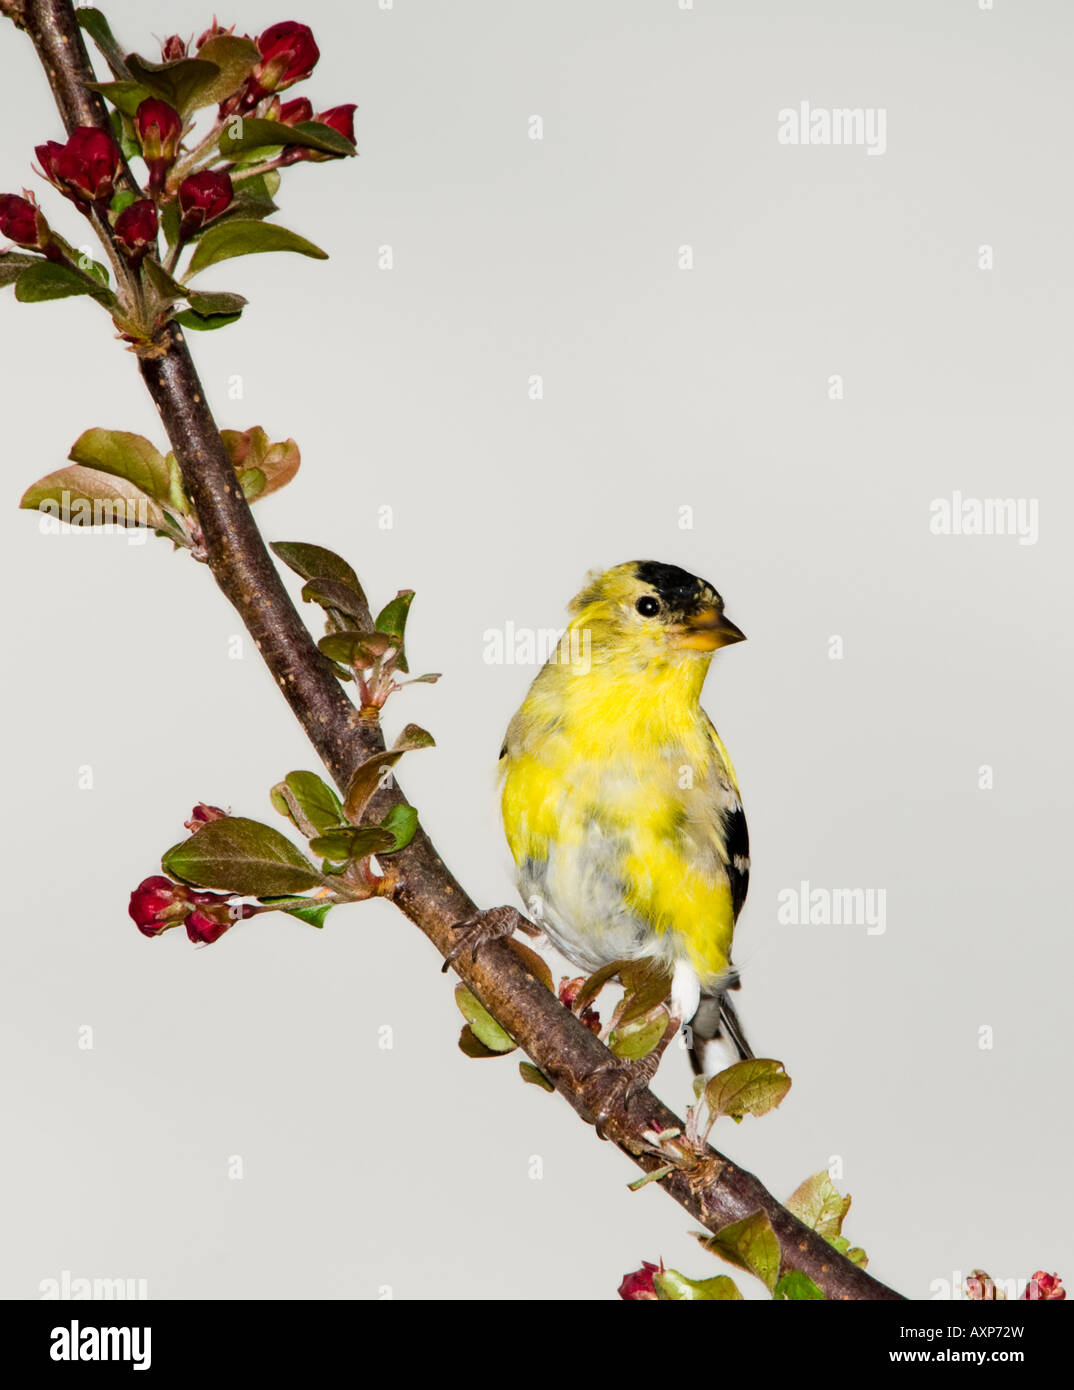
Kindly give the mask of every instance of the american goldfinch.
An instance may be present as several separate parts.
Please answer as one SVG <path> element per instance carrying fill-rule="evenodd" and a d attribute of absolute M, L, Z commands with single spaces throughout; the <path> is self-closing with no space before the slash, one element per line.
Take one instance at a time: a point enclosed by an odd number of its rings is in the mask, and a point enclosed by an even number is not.
<path fill-rule="evenodd" d="M 724 602 L 711 584 L 672 564 L 637 560 L 591 575 L 569 606 L 572 618 L 557 651 L 541 670 L 508 728 L 501 755 L 503 821 L 522 897 L 536 922 L 564 955 L 588 974 L 618 959 L 659 958 L 672 970 L 671 1009 L 676 1020 L 689 1025 L 694 1070 L 712 1069 L 707 1044 L 725 1032 L 741 1057 L 752 1056 L 725 991 L 739 983 L 731 964 L 732 934 L 747 891 L 749 867 L 747 827 L 733 765 L 699 700 L 714 650 L 745 638 L 724 613 Z"/>

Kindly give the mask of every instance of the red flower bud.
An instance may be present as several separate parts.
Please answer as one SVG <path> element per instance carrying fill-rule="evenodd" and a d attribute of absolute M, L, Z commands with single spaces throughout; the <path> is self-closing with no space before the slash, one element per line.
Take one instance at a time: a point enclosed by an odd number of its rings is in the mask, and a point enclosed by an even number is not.
<path fill-rule="evenodd" d="M 1026 1300 L 1055 1301 L 1062 1301 L 1066 1299 L 1066 1291 L 1063 1287 L 1061 1277 L 1055 1274 L 1049 1274 L 1044 1271 L 1037 1271 L 1029 1282 L 1022 1298 Z"/>
<path fill-rule="evenodd" d="M 301 122 L 313 120 L 313 110 L 310 102 L 307 98 L 301 97 L 289 101 L 280 105 L 277 98 L 273 104 L 278 108 L 275 115 L 269 114 L 269 119 L 275 119 L 288 126 L 294 126 Z"/>
<path fill-rule="evenodd" d="M 2 194 L 0 198 L 0 235 L 28 249 L 44 249 L 49 239 L 48 225 L 31 195 L 24 197 L 12 194 Z"/>
<path fill-rule="evenodd" d="M 179 185 L 178 198 L 183 217 L 180 232 L 181 238 L 186 238 L 204 224 L 226 211 L 234 198 L 231 178 L 223 172 L 205 170 L 190 176 Z"/>
<path fill-rule="evenodd" d="M 168 37 L 161 43 L 162 61 L 167 62 L 178 60 L 186 57 L 188 53 L 188 42 L 176 34 Z"/>
<path fill-rule="evenodd" d="M 105 203 L 111 199 L 120 162 L 120 151 L 110 134 L 91 126 L 79 126 L 72 132 L 66 144 L 50 141 L 35 148 L 45 177 L 66 196 L 70 198 L 84 210 L 89 203 Z"/>
<path fill-rule="evenodd" d="M 186 929 L 189 940 L 195 944 L 213 944 L 238 921 L 256 914 L 264 909 L 249 905 L 229 906 L 225 899 L 203 909 L 198 907 L 186 918 Z"/>
<path fill-rule="evenodd" d="M 117 240 L 132 260 L 139 261 L 156 242 L 158 226 L 157 209 L 150 199 L 141 199 L 127 206 L 116 218 L 114 229 Z"/>
<path fill-rule="evenodd" d="M 178 924 L 188 906 L 185 891 L 182 886 L 163 876 L 153 876 L 144 880 L 130 895 L 129 914 L 142 933 L 148 937 L 156 936 L 169 928 Z"/>
<path fill-rule="evenodd" d="M 627 1301 L 655 1301 L 659 1298 L 654 1289 L 653 1279 L 654 1273 L 663 1272 L 662 1260 L 658 1266 L 643 1260 L 642 1268 L 624 1276 L 618 1290 L 620 1298 Z"/>
<path fill-rule="evenodd" d="M 150 189 L 159 189 L 163 187 L 166 171 L 175 160 L 182 131 L 183 123 L 179 113 L 165 101 L 149 98 L 139 104 L 134 119 L 134 125 L 150 175 Z"/>
<path fill-rule="evenodd" d="M 586 982 L 586 976 L 573 978 L 563 977 L 560 982 L 557 993 L 560 1002 L 573 1011 L 578 996 Z M 591 1031 L 599 1035 L 601 1028 L 599 1013 L 590 1004 L 586 1004 L 579 1015 L 580 1021 Z"/>
<path fill-rule="evenodd" d="M 215 820 L 227 817 L 229 813 L 219 808 L 203 803 L 198 803 L 192 810 L 190 819 L 184 823 L 186 829 L 192 832 L 196 831 L 203 825 Z"/>
<path fill-rule="evenodd" d="M 248 80 L 246 97 L 248 104 L 252 105 L 269 93 L 281 90 L 309 76 L 319 59 L 319 50 L 308 26 L 291 20 L 270 26 L 255 40 L 263 59 L 253 70 Z"/>
<path fill-rule="evenodd" d="M 342 104 L 320 113 L 314 118 L 318 121 L 329 126 L 350 141 L 355 144 L 354 121 L 354 113 L 357 108 L 355 104 Z"/>

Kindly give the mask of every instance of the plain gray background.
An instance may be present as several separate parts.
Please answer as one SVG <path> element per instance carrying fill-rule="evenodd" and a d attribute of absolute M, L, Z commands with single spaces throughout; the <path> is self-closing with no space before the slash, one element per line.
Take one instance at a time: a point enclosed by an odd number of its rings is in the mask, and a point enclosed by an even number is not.
<path fill-rule="evenodd" d="M 870 1252 L 873 1273 L 915 1298 L 979 1265 L 1003 1279 L 1074 1267 L 1067 1225 L 1070 830 L 1070 7 L 1054 3 L 729 3 L 662 0 L 304 3 L 323 57 L 306 91 L 317 109 L 355 99 L 361 159 L 288 174 L 279 219 L 327 248 L 329 263 L 277 255 L 227 262 L 203 278 L 252 300 L 239 326 L 190 339 L 220 425 L 297 439 L 304 463 L 294 484 L 256 509 L 268 537 L 326 543 L 353 561 L 375 602 L 412 586 L 411 661 L 445 677 L 392 700 L 388 732 L 417 719 L 439 744 L 407 760 L 402 781 L 447 861 L 479 902 L 514 901 L 493 783 L 500 738 L 535 669 L 483 661 L 488 629 L 556 626 L 587 568 L 652 556 L 713 580 L 750 641 L 716 657 L 705 701 L 737 764 L 753 839 L 752 889 L 737 934 L 742 1014 L 757 1051 L 783 1059 L 795 1085 L 778 1113 L 715 1130 L 715 1140 L 781 1197 L 838 1155 L 854 1203 L 845 1231 Z M 315 759 L 252 649 L 228 655 L 239 624 L 204 570 L 157 539 L 44 534 L 16 500 L 92 424 L 162 435 L 131 358 L 88 300 L 21 306 L 6 291 L 0 349 L 5 387 L 6 744 L 6 939 L 3 983 L 5 1240 L 0 1293 L 33 1298 L 48 1277 L 145 1277 L 152 1297 L 606 1298 L 644 1257 L 700 1276 L 723 1269 L 690 1240 L 690 1219 L 656 1190 L 626 1191 L 636 1171 L 555 1098 L 520 1084 L 515 1058 L 477 1064 L 461 1056 L 452 986 L 422 935 L 383 903 L 337 911 L 325 930 L 264 918 L 197 952 L 180 932 L 146 941 L 126 916 L 129 890 L 157 866 L 199 798 L 275 823 L 268 787 Z M 28 40 L 0 28 L 2 188 L 32 185 L 71 240 L 86 239 L 77 214 L 29 173 L 33 145 L 62 131 Z M 778 111 L 801 103 L 887 109 L 887 152 L 779 145 Z M 1040 541 L 930 534 L 929 504 L 953 492 L 1039 499 Z M 806 878 L 813 886 L 886 889 L 886 929 L 779 925 L 776 895 Z M 106 10 L 125 46 L 155 55 L 155 37 L 204 29 L 210 8 L 127 0 Z M 685 1055 L 666 1059 L 655 1088 L 680 1111 L 691 1095 Z M 256 34 L 287 8 L 250 0 L 220 17 Z"/>

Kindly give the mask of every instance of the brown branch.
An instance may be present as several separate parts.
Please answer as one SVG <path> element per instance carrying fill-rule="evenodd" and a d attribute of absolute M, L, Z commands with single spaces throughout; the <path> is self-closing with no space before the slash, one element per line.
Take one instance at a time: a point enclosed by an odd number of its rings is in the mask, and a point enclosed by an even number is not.
<path fill-rule="evenodd" d="M 359 762 L 384 746 L 378 722 L 360 717 L 308 632 L 278 575 L 235 476 L 180 329 L 169 323 L 155 333 L 156 356 L 140 356 L 140 370 L 176 456 L 203 534 L 208 563 L 216 582 L 237 611 L 296 716 L 338 787 L 345 790 Z M 644 1140 L 647 1132 L 684 1128 L 681 1120 L 645 1087 L 634 1092 L 627 1107 L 615 1097 L 610 1052 L 527 968 L 505 941 L 483 946 L 475 962 L 460 958 L 452 967 L 584 1120 L 591 1123 L 614 1101 L 604 1120 L 604 1133 L 641 1168 L 649 1173 L 664 1162 Z M 897 1299 L 902 1297 L 851 1263 L 786 1210 L 754 1176 L 708 1147 L 704 1162 L 689 1172 L 678 1167 L 657 1181 L 699 1222 L 711 1232 L 762 1209 L 768 1215 L 781 1247 L 783 1269 L 807 1273 L 830 1299 Z M 0 8 L 31 36 L 67 129 L 90 124 L 108 128 L 103 99 L 85 87 L 94 77 L 70 0 L 0 0 Z M 392 858 L 401 875 L 391 897 L 445 957 L 456 942 L 453 924 L 475 912 L 475 906 L 445 866 L 421 829 L 410 845 Z M 403 798 L 398 789 L 377 794 L 384 805 Z M 105 218 L 97 221 L 103 237 L 112 236 Z"/>

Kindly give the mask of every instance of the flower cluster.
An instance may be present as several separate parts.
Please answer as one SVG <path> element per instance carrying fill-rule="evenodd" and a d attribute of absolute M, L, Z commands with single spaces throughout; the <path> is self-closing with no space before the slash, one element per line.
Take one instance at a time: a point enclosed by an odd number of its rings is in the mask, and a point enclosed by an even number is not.
<path fill-rule="evenodd" d="M 313 73 L 321 54 L 309 26 L 290 19 L 270 26 L 254 38 L 215 21 L 195 40 L 174 33 L 163 40 L 159 63 L 129 53 L 117 69 L 114 50 L 101 47 L 117 81 L 101 84 L 101 93 L 115 104 L 109 124 L 78 126 L 63 141 L 49 140 L 35 147 L 41 176 L 93 223 L 106 246 L 118 283 L 114 290 L 105 267 L 91 264 L 52 229 L 29 192 L 0 194 L 0 234 L 16 246 L 64 266 L 45 283 L 31 256 L 14 258 L 19 273 L 4 279 L 9 284 L 31 275 L 18 298 L 26 300 L 75 293 L 91 294 L 108 308 L 125 338 L 149 343 L 162 320 L 173 315 L 186 327 L 217 328 L 237 319 L 245 302 L 241 296 L 185 294 L 186 279 L 215 261 L 264 250 L 289 250 L 320 257 L 325 253 L 295 233 L 259 225 L 274 212 L 280 170 L 302 161 L 322 162 L 356 154 L 353 102 L 316 110 L 308 96 L 280 97 Z M 237 223 L 230 237 L 220 225 L 225 216 Z M 194 248 L 185 272 L 180 267 L 181 254 Z M 208 233 L 209 245 L 196 245 Z M 186 298 L 187 309 L 173 307 Z"/>

